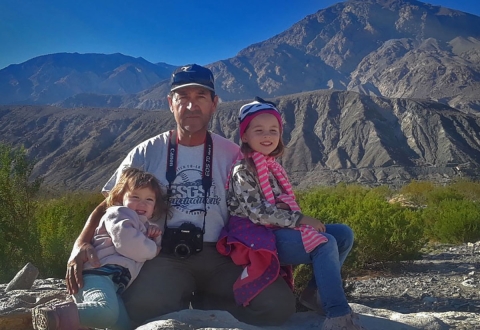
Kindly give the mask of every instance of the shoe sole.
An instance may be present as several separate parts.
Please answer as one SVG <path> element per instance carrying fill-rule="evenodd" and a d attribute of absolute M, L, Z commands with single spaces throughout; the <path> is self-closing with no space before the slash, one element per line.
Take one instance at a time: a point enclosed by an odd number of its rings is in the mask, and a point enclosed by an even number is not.
<path fill-rule="evenodd" d="M 45 309 L 36 308 L 32 310 L 32 323 L 34 330 L 56 330 L 56 324 L 54 316 L 50 314 L 54 311 L 50 311 Z"/>

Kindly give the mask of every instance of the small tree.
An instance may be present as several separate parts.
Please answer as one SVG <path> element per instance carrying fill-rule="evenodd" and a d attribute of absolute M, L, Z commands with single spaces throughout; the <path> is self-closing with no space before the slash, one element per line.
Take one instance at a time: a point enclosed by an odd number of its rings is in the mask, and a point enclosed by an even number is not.
<path fill-rule="evenodd" d="M 42 263 L 38 267 L 42 276 L 55 277 L 63 277 L 67 261 L 74 242 L 79 233 L 85 224 L 85 222 L 91 212 L 105 197 L 100 193 L 77 192 L 75 193 L 65 193 L 61 198 L 46 200 L 36 210 L 37 226 L 40 242 L 42 254 Z"/>
<path fill-rule="evenodd" d="M 34 163 L 28 159 L 25 148 L 21 148 L 15 149 L 11 146 L 0 142 L 0 280 L 9 280 L 27 261 L 36 262 L 40 256 L 38 235 L 36 235 L 34 214 L 36 205 L 34 198 L 39 189 L 42 182 L 41 177 L 31 181 L 30 177 L 33 169 Z"/>

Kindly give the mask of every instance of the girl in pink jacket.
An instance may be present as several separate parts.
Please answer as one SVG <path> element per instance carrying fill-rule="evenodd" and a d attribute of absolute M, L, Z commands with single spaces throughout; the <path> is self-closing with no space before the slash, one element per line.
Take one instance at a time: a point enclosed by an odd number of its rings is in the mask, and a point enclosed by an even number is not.
<path fill-rule="evenodd" d="M 144 262 L 157 256 L 161 248 L 161 228 L 151 223 L 152 219 L 159 219 L 167 213 L 167 206 L 163 198 L 159 182 L 153 175 L 134 168 L 127 168 L 123 173 L 118 183 L 110 192 L 106 200 L 107 210 L 95 231 L 92 242 L 102 266 L 95 268 L 87 262 L 84 268 L 84 285 L 74 297 L 75 303 L 71 302 L 56 305 L 51 308 L 37 308 L 32 311 L 33 328 L 37 330 L 66 330 L 79 329 L 80 327 L 118 329 L 123 330 L 132 329 L 131 323 L 122 301 L 120 295 L 132 282 L 137 276 Z"/>

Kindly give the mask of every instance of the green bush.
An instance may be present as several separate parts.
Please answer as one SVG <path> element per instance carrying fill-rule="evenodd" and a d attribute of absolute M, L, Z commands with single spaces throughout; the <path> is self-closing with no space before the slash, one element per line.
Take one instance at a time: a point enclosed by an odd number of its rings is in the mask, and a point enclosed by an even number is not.
<path fill-rule="evenodd" d="M 450 186 L 451 188 L 459 194 L 463 196 L 463 198 L 467 200 L 476 202 L 480 202 L 480 183 L 462 179 L 463 180 L 458 180 L 453 182 Z"/>
<path fill-rule="evenodd" d="M 335 188 L 320 188 L 316 190 L 299 194 L 299 202 L 304 213 L 327 223 L 344 223 L 350 226 L 355 234 L 355 245 L 347 262 L 356 266 L 362 266 L 368 263 L 390 261 L 407 260 L 417 258 L 425 242 L 423 234 L 423 221 L 420 211 L 410 209 L 397 204 L 391 204 L 387 202 L 388 197 L 392 195 L 391 191 L 383 187 L 371 189 L 358 186 L 339 185 Z"/>
<path fill-rule="evenodd" d="M 460 201 L 464 200 L 464 195 L 449 186 L 445 186 L 447 187 L 438 187 L 427 195 L 427 201 L 426 206 L 429 207 L 434 207 L 440 203 L 441 202 L 447 200 L 456 201 Z"/>
<path fill-rule="evenodd" d="M 462 179 L 453 182 L 447 185 L 436 185 L 430 182 L 419 182 L 415 181 L 401 188 L 400 193 L 408 197 L 414 204 L 423 206 L 422 216 L 425 223 L 425 237 L 427 240 L 446 243 L 463 243 L 480 239 L 480 216 L 479 212 L 480 192 L 480 183 Z"/>
<path fill-rule="evenodd" d="M 0 281 L 8 281 L 29 261 L 35 263 L 40 262 L 39 258 L 40 254 L 38 240 L 38 236 L 35 230 L 34 214 L 37 204 L 34 198 L 39 189 L 42 179 L 38 178 L 32 181 L 30 179 L 34 163 L 28 159 L 26 152 L 23 148 L 15 149 L 8 145 L 0 143 Z"/>
<path fill-rule="evenodd" d="M 294 267 L 293 271 L 294 283 L 294 292 L 296 296 L 299 296 L 301 293 L 306 287 L 308 283 L 313 276 L 313 269 L 311 265 L 299 265 L 295 267 Z"/>
<path fill-rule="evenodd" d="M 400 188 L 399 194 L 406 197 L 413 205 L 422 206 L 427 205 L 428 195 L 437 188 L 434 183 L 429 181 L 415 181 L 415 180 Z"/>
<path fill-rule="evenodd" d="M 390 261 L 410 260 L 419 257 L 419 252 L 425 242 L 423 235 L 423 224 L 420 212 L 404 207 L 398 204 L 390 204 L 380 196 L 373 194 L 366 194 L 361 201 L 352 212 L 351 216 L 345 220 L 355 232 L 356 248 L 353 252 L 357 265 L 361 266 L 367 263 Z"/>
<path fill-rule="evenodd" d="M 62 277 L 65 275 L 66 265 L 75 240 L 81 231 L 89 215 L 99 203 L 103 200 L 103 196 L 99 193 L 68 193 L 60 198 L 46 201 L 39 206 L 36 213 L 37 223 L 37 228 L 39 235 L 43 261 L 39 268 L 42 276 L 47 277 Z"/>
<path fill-rule="evenodd" d="M 431 240 L 446 243 L 455 243 L 474 242 L 480 239 L 480 205 L 474 201 L 459 199 L 441 199 L 436 204 L 432 204 L 425 209 L 423 215 L 426 225 L 426 236 Z"/>
<path fill-rule="evenodd" d="M 320 220 L 325 223 L 338 223 L 347 218 L 352 214 L 352 208 L 356 208 L 356 206 L 360 204 L 363 197 L 368 190 L 368 188 L 355 185 L 349 185 L 341 184 L 335 187 L 323 187 L 297 194 L 300 206 L 303 213 Z"/>

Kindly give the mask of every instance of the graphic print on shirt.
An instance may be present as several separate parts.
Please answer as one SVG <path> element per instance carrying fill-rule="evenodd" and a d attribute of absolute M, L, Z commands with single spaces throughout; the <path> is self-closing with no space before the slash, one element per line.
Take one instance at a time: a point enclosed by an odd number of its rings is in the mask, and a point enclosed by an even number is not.
<path fill-rule="evenodd" d="M 202 184 L 202 167 L 197 165 L 188 165 L 186 166 L 180 166 L 177 170 L 177 175 L 172 185 L 172 194 L 170 200 L 171 206 L 183 213 L 191 215 L 202 215 L 205 209 L 204 202 L 205 193 Z M 219 205 L 220 201 L 220 198 L 217 194 L 217 190 L 214 182 L 213 181 L 206 202 L 207 212 L 211 207 L 213 205 Z"/>

